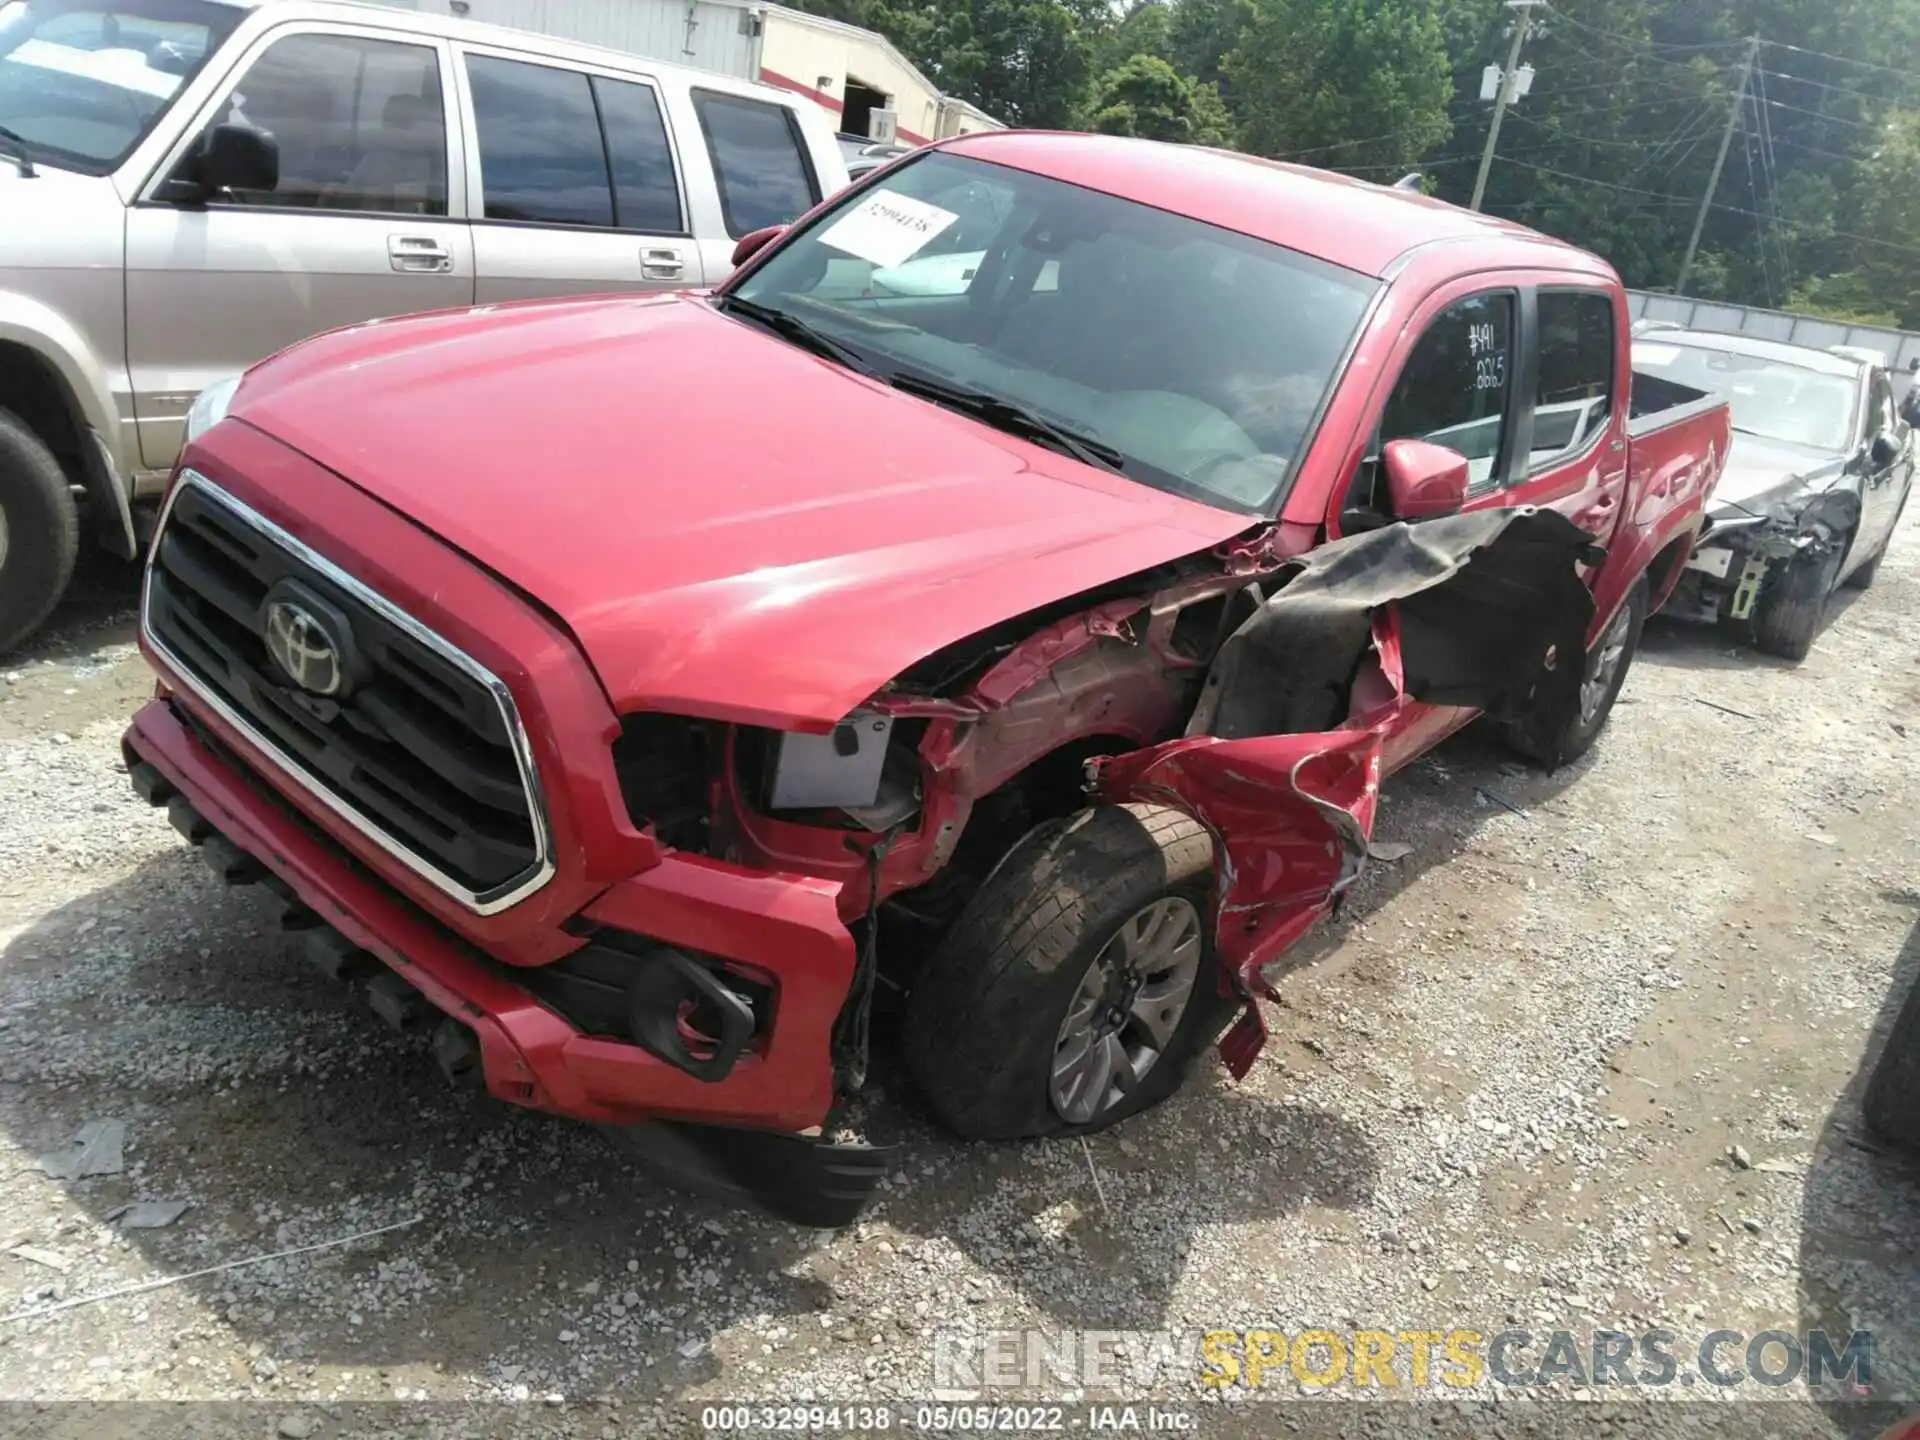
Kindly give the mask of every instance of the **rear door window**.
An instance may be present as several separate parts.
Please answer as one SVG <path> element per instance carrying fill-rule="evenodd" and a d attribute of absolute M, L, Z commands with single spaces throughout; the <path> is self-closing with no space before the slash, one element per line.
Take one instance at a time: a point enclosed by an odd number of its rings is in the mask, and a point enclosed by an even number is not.
<path fill-rule="evenodd" d="M 672 148 L 664 125 L 657 96 L 651 86 L 596 76 L 591 83 L 598 103 L 612 177 L 616 224 L 623 229 L 658 234 L 685 233 Z"/>
<path fill-rule="evenodd" d="M 1611 413 L 1614 363 L 1614 318 L 1611 298 L 1599 292 L 1547 291 L 1538 294 L 1538 374 L 1534 398 L 1530 469 L 1548 466 L 1583 452 L 1604 429 Z"/>
<path fill-rule="evenodd" d="M 1484 490 L 1498 483 L 1498 464 L 1505 436 L 1513 380 L 1515 300 L 1511 291 L 1475 295 L 1450 305 L 1433 320 L 1412 349 L 1382 415 L 1380 442 L 1406 438 L 1425 440 L 1451 448 L 1468 458 L 1471 490 Z"/>
<path fill-rule="evenodd" d="M 796 120 L 785 106 L 715 92 L 695 90 L 693 98 L 716 174 L 724 219 L 730 235 L 737 238 L 759 229 L 791 222 L 819 200 L 819 192 Z"/>
<path fill-rule="evenodd" d="M 610 228 L 614 223 L 614 199 L 606 151 L 590 80 L 582 72 L 470 54 L 466 63 L 471 85 L 481 163 L 485 219 Z"/>

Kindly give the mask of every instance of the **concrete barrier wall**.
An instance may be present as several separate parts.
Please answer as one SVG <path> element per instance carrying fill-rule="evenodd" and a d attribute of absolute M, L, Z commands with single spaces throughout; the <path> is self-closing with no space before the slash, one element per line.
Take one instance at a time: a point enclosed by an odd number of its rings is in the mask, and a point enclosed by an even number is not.
<path fill-rule="evenodd" d="M 1910 362 L 1920 358 L 1920 333 L 1833 321 L 1780 311 L 1629 290 L 1629 309 L 1634 318 L 1663 321 L 1698 330 L 1735 333 L 1821 348 L 1845 344 L 1881 350 L 1896 373 L 1906 371 Z"/>

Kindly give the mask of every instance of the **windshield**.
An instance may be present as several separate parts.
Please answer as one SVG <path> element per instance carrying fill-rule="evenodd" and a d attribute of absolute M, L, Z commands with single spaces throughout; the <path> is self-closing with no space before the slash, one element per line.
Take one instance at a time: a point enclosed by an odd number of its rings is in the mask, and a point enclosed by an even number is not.
<path fill-rule="evenodd" d="M 1858 390 L 1857 380 L 1763 357 L 1650 339 L 1635 342 L 1632 350 L 1634 369 L 1726 397 L 1729 401 L 1734 429 L 1757 437 L 1838 452 L 1846 451 L 1852 443 Z"/>
<path fill-rule="evenodd" d="M 1102 452 L 1128 477 L 1238 512 L 1269 513 L 1278 501 L 1375 287 L 1368 279 L 1277 246 L 1130 201 L 1029 173 L 936 151 L 896 169 L 882 187 L 850 197 L 807 228 L 725 296 L 797 318 L 886 380 L 964 393 L 977 416 L 1031 437 L 1041 424 Z"/>
<path fill-rule="evenodd" d="M 245 13 L 237 7 L 192 0 L 135 0 L 120 6 L 85 0 L 0 0 L 0 125 L 20 136 L 33 160 L 98 175 L 111 171 L 150 130 L 175 95 Z"/>

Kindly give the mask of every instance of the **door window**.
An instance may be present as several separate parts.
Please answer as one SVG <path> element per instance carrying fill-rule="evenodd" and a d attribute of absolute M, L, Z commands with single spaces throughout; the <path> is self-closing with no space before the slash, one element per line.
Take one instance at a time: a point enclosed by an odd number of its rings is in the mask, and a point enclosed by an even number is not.
<path fill-rule="evenodd" d="M 657 234 L 685 233 L 671 147 L 652 87 L 543 65 L 472 55 L 465 60 L 472 90 L 481 163 L 485 218 L 494 220 L 632 230 Z"/>
<path fill-rule="evenodd" d="M 724 218 L 730 235 L 736 238 L 765 227 L 789 223 L 819 200 L 819 193 L 794 119 L 784 106 L 707 91 L 695 91 L 694 99 L 716 174 Z"/>
<path fill-rule="evenodd" d="M 1867 436 L 1869 440 L 1883 433 L 1891 433 L 1897 428 L 1898 420 L 1889 375 L 1885 370 L 1875 369 L 1870 382 L 1868 403 Z"/>
<path fill-rule="evenodd" d="M 305 34 L 277 41 L 251 66 L 220 109 L 215 122 L 243 124 L 271 133 L 279 147 L 279 182 L 272 191 L 233 191 L 228 198 L 239 204 L 436 216 L 447 214 L 445 122 L 437 51 L 424 46 L 338 35 Z"/>
<path fill-rule="evenodd" d="M 1514 298 L 1509 292 L 1473 296 L 1453 304 L 1435 318 L 1413 348 L 1383 411 L 1380 442 L 1404 438 L 1421 439 L 1450 447 L 1468 458 L 1472 489 L 1484 489 L 1495 483 L 1512 387 Z"/>
<path fill-rule="evenodd" d="M 1612 300 L 1600 292 L 1544 291 L 1538 296 L 1538 377 L 1535 391 L 1529 468 L 1547 467 L 1582 452 L 1604 429 L 1610 416 L 1615 357 Z"/>
<path fill-rule="evenodd" d="M 617 225 L 624 229 L 656 234 L 685 233 L 672 148 L 664 126 L 657 96 L 650 86 L 595 76 L 592 82 L 604 131 L 612 176 Z"/>
<path fill-rule="evenodd" d="M 467 57 L 477 127 L 486 219 L 608 227 L 614 224 L 614 208 L 606 152 L 589 80 L 584 73 L 480 56 Z"/>

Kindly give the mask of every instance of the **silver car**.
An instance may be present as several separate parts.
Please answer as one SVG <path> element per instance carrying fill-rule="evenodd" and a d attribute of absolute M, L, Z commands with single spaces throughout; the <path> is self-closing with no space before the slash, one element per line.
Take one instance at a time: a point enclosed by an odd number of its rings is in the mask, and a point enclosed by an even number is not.
<path fill-rule="evenodd" d="M 740 237 L 790 220 L 848 180 L 826 113 L 787 92 L 590 47 L 452 19 L 323 0 L 0 0 L 0 652 L 18 643 L 44 619 L 68 583 L 84 521 L 110 553 L 137 554 L 143 506 L 163 488 L 189 425 L 217 415 L 230 378 L 268 354 L 328 328 L 407 312 L 590 291 L 639 291 L 711 284 L 727 275 Z"/>

